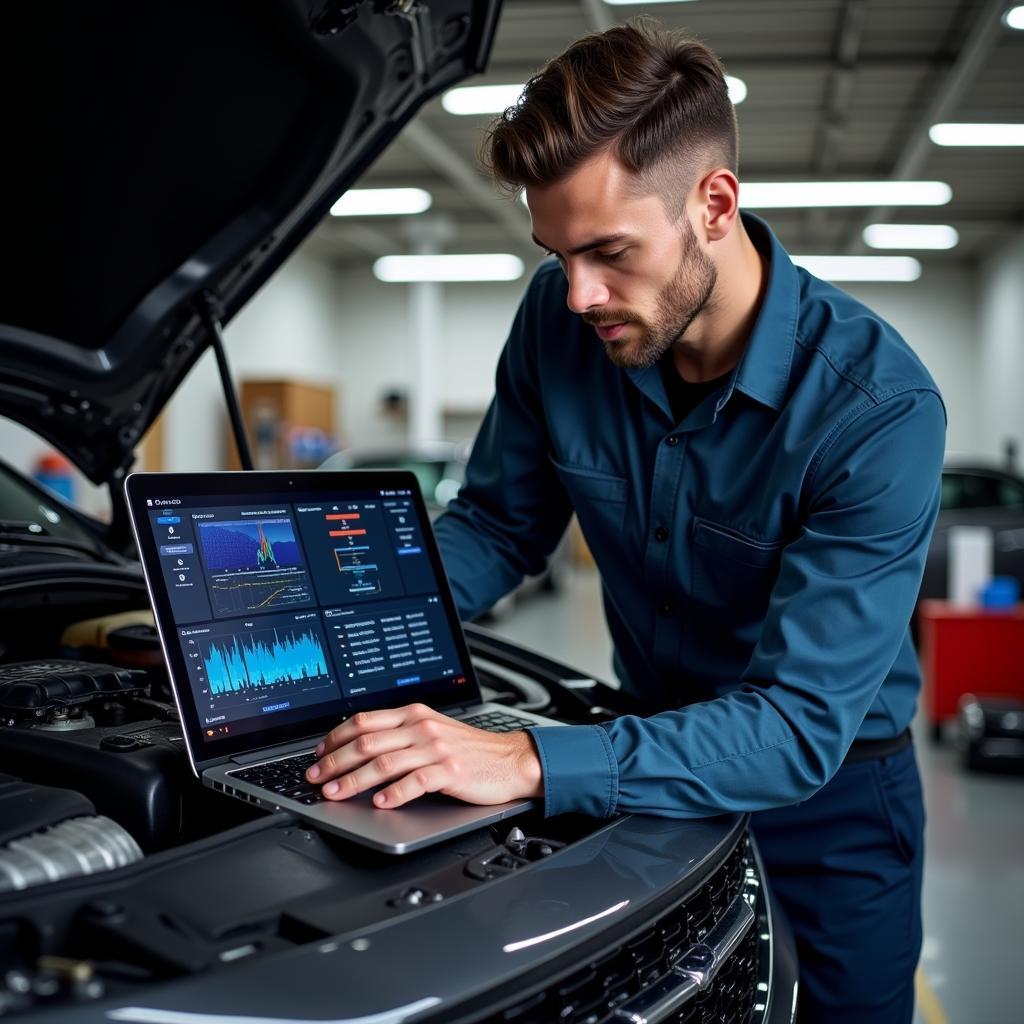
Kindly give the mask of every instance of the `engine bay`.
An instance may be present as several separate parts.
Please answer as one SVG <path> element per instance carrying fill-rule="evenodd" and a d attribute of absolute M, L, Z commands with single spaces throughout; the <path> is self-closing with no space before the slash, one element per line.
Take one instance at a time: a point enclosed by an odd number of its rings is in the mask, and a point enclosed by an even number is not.
<path fill-rule="evenodd" d="M 4 967 L 0 1009 L 6 1015 L 86 1005 L 144 990 L 158 982 L 224 970 L 233 965 L 389 922 L 497 883 L 598 831 L 603 823 L 569 816 L 549 821 L 533 813 L 459 837 L 408 857 L 388 857 L 318 831 L 286 813 L 271 814 L 203 787 L 190 768 L 154 626 L 146 611 L 72 623 L 62 631 L 59 657 L 0 663 L 0 821 L 0 962 Z M 558 713 L 566 721 L 600 721 L 626 698 L 595 680 L 570 680 L 572 671 L 471 627 L 469 638 L 485 693 L 495 702 Z"/>

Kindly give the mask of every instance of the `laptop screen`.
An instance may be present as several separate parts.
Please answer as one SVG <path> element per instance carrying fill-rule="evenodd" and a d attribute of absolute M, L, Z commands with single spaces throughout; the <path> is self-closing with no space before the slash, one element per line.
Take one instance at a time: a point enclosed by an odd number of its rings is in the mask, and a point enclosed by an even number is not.
<path fill-rule="evenodd" d="M 354 473 L 135 474 L 126 488 L 161 634 L 196 762 L 325 731 L 356 711 L 424 701 L 438 707 L 473 701 L 479 693 L 423 503 L 412 473 L 386 471 Z"/>

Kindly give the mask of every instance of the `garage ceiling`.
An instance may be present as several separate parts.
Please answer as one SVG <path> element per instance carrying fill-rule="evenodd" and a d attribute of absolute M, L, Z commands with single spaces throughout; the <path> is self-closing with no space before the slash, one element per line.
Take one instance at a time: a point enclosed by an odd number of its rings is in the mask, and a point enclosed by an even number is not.
<path fill-rule="evenodd" d="M 723 0 L 612 6 L 600 0 L 506 0 L 487 73 L 464 84 L 520 83 L 574 39 L 641 14 L 655 15 L 666 26 L 685 28 L 717 50 L 729 73 L 745 80 L 750 94 L 739 107 L 741 181 L 841 179 L 938 179 L 951 184 L 954 199 L 944 207 L 874 211 L 862 209 L 768 210 L 765 214 L 790 252 L 824 254 L 865 253 L 860 233 L 868 222 L 950 223 L 960 232 L 960 244 L 950 251 L 914 253 L 927 267 L 974 264 L 1024 227 L 1024 148 L 943 149 L 930 142 L 926 130 L 937 121 L 1024 122 L 1024 31 L 1009 30 L 1000 19 L 1015 0 Z M 452 116 L 435 100 L 402 132 L 359 184 L 366 187 L 420 186 L 433 194 L 433 210 L 418 217 L 328 218 L 310 241 L 319 254 L 343 266 L 367 265 L 374 256 L 411 251 L 424 218 L 440 214 L 450 225 L 443 252 L 515 251 L 534 266 L 540 254 L 530 241 L 526 207 L 499 196 L 477 167 L 477 150 L 490 116 Z"/>

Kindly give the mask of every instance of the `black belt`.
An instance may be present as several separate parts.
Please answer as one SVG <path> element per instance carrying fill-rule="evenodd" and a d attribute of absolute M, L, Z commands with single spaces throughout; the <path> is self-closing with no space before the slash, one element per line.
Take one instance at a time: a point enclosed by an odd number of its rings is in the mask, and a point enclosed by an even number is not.
<path fill-rule="evenodd" d="M 851 764 L 888 757 L 900 752 L 912 744 L 911 734 L 909 728 L 902 733 L 895 737 L 877 740 L 854 740 L 842 764 Z"/>

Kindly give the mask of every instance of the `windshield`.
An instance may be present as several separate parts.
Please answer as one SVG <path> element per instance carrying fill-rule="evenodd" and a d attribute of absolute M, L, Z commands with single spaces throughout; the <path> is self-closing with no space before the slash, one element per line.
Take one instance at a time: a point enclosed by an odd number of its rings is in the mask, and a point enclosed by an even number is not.
<path fill-rule="evenodd" d="M 57 501 L 48 499 L 44 491 L 38 490 L 12 470 L 0 462 L 0 534 L 6 534 L 8 539 L 13 534 L 23 534 L 27 536 L 50 537 L 71 541 L 96 549 L 101 546 L 98 538 L 67 513 Z"/>

